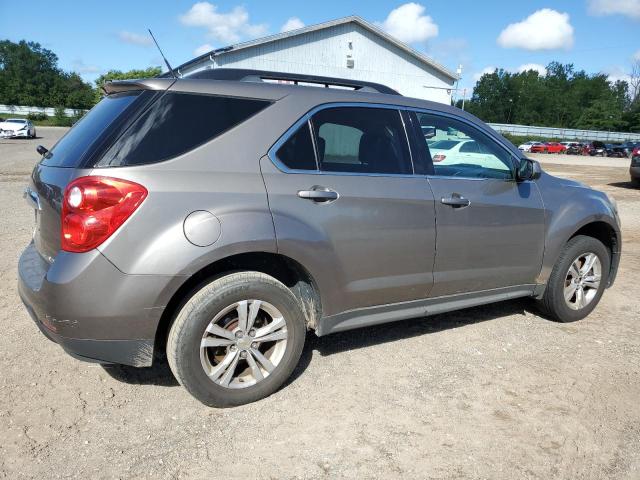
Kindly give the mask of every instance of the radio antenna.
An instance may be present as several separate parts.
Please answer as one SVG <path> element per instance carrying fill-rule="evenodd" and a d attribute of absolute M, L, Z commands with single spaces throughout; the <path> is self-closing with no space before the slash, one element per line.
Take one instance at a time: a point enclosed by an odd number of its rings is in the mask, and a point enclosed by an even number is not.
<path fill-rule="evenodd" d="M 165 63 L 167 67 L 173 78 L 177 79 L 177 77 L 173 69 L 162 51 L 151 30 L 149 28 L 148 30 L 149 32 Z"/>

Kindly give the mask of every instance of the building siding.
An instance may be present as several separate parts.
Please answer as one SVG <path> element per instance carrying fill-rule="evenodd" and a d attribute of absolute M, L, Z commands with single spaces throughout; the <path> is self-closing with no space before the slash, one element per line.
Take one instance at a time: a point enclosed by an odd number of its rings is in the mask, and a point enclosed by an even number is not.
<path fill-rule="evenodd" d="M 221 53 L 214 57 L 214 64 L 207 58 L 190 68 L 185 74 L 205 68 L 242 68 L 317 75 L 375 82 L 385 84 L 406 96 L 446 103 L 450 103 L 453 80 L 372 32 L 355 23 L 350 22 L 238 50 Z M 355 68 L 347 68 L 348 54 L 353 60 Z"/>

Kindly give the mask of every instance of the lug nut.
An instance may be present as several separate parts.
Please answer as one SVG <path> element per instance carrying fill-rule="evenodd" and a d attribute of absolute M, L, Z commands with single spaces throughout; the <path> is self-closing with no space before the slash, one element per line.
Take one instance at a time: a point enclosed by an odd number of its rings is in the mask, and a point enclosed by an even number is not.
<path fill-rule="evenodd" d="M 258 342 L 253 342 L 251 345 L 251 347 L 255 349 L 258 348 Z"/>
<path fill-rule="evenodd" d="M 251 330 L 250 330 L 249 334 L 251 337 L 255 337 L 256 333 L 257 332 L 253 329 Z"/>
<path fill-rule="evenodd" d="M 239 330 L 235 334 L 236 338 L 242 338 L 244 334 L 243 333 L 243 332 Z"/>
<path fill-rule="evenodd" d="M 235 345 L 231 345 L 230 349 L 231 351 L 235 351 L 237 350 L 237 346 Z"/>
<path fill-rule="evenodd" d="M 240 354 L 240 358 L 245 359 L 246 359 L 247 355 L 247 352 L 246 351 L 242 351 Z"/>

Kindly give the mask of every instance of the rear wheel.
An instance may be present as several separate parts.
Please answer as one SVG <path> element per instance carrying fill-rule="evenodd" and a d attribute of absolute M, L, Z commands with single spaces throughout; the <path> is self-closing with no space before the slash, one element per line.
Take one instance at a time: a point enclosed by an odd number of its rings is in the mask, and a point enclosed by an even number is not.
<path fill-rule="evenodd" d="M 215 280 L 198 290 L 184 305 L 171 328 L 167 343 L 167 355 L 170 367 L 179 382 L 197 399 L 208 406 L 225 407 L 244 404 L 264 398 L 278 389 L 290 375 L 297 364 L 301 355 L 306 335 L 306 324 L 298 300 L 286 286 L 272 277 L 258 272 L 238 272 Z"/>
<path fill-rule="evenodd" d="M 580 320 L 590 314 L 599 302 L 607 283 L 610 264 L 610 255 L 608 250 L 601 242 L 594 238 L 585 236 L 576 236 L 568 242 L 555 265 L 548 281 L 543 298 L 539 302 L 541 309 L 556 321 L 569 322 Z"/>

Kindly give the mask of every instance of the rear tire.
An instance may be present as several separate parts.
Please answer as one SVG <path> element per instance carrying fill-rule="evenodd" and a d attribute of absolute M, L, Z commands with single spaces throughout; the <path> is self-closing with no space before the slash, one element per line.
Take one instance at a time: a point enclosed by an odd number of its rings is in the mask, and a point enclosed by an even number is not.
<path fill-rule="evenodd" d="M 179 383 L 197 399 L 205 405 L 215 407 L 231 407 L 256 401 L 271 394 L 281 387 L 294 370 L 301 356 L 306 336 L 306 321 L 298 300 L 286 286 L 271 276 L 257 272 L 237 272 L 214 280 L 197 290 L 180 310 L 170 330 L 166 348 L 169 365 Z"/>
<path fill-rule="evenodd" d="M 583 319 L 592 312 L 600 300 L 608 281 L 610 266 L 610 252 L 600 241 L 592 237 L 584 236 L 576 236 L 567 243 L 556 263 L 549 278 L 543 297 L 537 302 L 540 309 L 554 320 L 561 322 L 571 322 Z M 598 259 L 593 261 L 593 267 L 588 266 L 592 254 Z M 572 273 L 573 265 L 577 268 Z M 593 287 L 597 279 L 597 287 Z"/>

